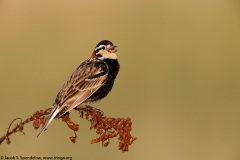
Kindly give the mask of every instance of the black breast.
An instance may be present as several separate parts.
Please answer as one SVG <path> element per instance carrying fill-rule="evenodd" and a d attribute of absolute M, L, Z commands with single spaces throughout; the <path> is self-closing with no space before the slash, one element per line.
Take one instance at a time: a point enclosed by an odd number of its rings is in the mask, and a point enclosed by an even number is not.
<path fill-rule="evenodd" d="M 108 94 L 111 90 L 114 84 L 114 81 L 118 73 L 120 66 L 118 62 L 118 60 L 108 59 L 104 59 L 106 60 L 102 60 L 108 65 L 109 73 L 108 71 L 108 76 L 106 82 L 103 86 L 99 88 L 99 90 L 95 92 L 92 96 L 89 97 L 87 101 L 90 102 L 98 101 L 99 100 L 107 96 Z"/>

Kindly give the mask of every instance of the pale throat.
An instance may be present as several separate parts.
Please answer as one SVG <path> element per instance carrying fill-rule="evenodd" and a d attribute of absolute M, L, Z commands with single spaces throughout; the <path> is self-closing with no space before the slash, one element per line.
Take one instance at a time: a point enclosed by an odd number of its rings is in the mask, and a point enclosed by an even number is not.
<path fill-rule="evenodd" d="M 109 52 L 105 50 L 103 50 L 100 54 L 103 56 L 98 59 L 115 59 L 113 60 L 117 59 L 117 55 L 114 53 Z"/>

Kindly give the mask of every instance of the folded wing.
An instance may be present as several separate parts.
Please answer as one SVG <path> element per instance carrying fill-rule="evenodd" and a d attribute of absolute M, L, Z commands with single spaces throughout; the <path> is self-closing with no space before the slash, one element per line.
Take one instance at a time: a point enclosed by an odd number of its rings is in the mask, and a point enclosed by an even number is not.
<path fill-rule="evenodd" d="M 107 79 L 108 68 L 105 62 L 95 59 L 88 59 L 88 60 L 84 62 L 76 69 L 68 80 L 63 86 L 59 93 L 58 94 L 54 104 L 53 105 L 51 113 L 49 117 L 44 126 L 38 135 L 39 137 L 42 133 L 54 118 L 56 118 L 60 117 L 74 108 L 83 103 L 94 93 L 102 86 L 104 85 Z"/>

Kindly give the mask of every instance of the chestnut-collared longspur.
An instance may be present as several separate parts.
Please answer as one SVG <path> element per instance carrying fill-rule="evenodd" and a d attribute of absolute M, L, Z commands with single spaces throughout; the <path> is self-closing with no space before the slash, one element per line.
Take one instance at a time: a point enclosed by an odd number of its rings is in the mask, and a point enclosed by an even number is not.
<path fill-rule="evenodd" d="M 93 52 L 91 57 L 78 66 L 67 81 L 63 86 L 59 92 L 51 109 L 51 112 L 45 124 L 40 132 L 37 136 L 40 136 L 53 119 L 58 118 L 69 112 L 69 111 L 82 104 L 85 105 L 90 104 L 99 100 L 107 96 L 112 88 L 120 67 L 115 52 L 118 50 L 115 50 L 116 46 L 111 42 L 107 40 L 102 40 L 104 41 L 99 42 L 95 48 Z"/>

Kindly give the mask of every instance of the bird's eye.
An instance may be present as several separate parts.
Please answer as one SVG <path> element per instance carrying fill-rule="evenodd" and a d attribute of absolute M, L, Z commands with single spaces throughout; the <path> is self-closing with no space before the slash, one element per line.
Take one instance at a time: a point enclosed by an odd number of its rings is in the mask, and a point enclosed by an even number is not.
<path fill-rule="evenodd" d="M 105 50 L 105 47 L 102 47 L 103 50 Z"/>

